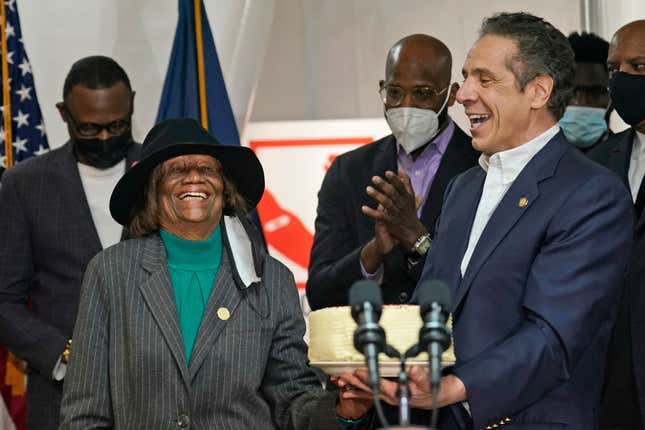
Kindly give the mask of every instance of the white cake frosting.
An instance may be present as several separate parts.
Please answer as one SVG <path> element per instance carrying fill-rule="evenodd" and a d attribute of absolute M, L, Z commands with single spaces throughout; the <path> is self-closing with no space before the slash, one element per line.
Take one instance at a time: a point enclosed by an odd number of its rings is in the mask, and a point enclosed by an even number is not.
<path fill-rule="evenodd" d="M 309 328 L 310 332 L 309 351 L 309 359 L 312 363 L 323 362 L 348 362 L 359 363 L 364 361 L 363 355 L 355 349 L 353 344 L 354 332 L 357 326 L 351 315 L 351 310 L 350 306 L 326 308 L 309 313 Z M 418 305 L 384 305 L 379 323 L 386 333 L 386 342 L 396 348 L 399 352 L 403 353 L 411 346 L 418 342 L 419 332 L 422 322 Z M 455 361 L 452 347 L 441 356 L 444 363 L 451 363 Z M 398 358 L 391 358 L 382 353 L 379 357 L 379 362 L 397 362 Z M 428 360 L 425 352 L 412 359 L 417 360 Z"/>

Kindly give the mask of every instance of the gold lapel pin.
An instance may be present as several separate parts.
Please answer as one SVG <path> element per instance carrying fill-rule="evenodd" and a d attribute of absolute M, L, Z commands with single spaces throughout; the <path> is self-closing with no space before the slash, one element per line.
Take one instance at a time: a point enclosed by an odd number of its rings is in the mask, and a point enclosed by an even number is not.
<path fill-rule="evenodd" d="M 528 204 L 528 199 L 526 197 L 522 197 L 519 201 L 518 203 L 518 207 L 523 208 L 527 206 Z"/>
<path fill-rule="evenodd" d="M 230 311 L 225 307 L 221 307 L 217 310 L 217 314 L 220 320 L 226 321 L 227 320 L 230 318 Z"/>

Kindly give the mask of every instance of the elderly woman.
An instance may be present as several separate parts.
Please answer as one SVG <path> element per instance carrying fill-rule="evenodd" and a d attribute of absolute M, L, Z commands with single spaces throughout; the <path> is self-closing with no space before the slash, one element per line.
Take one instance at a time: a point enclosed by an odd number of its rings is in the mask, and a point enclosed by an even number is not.
<path fill-rule="evenodd" d="M 239 214 L 258 203 L 264 188 L 263 170 L 253 152 L 247 148 L 221 145 L 192 119 L 175 119 L 154 126 L 144 141 L 141 161 L 122 178 L 111 195 L 110 210 L 115 220 L 128 227 L 135 238 L 101 252 L 89 264 L 84 281 L 63 397 L 61 429 L 246 429 L 338 428 L 336 413 L 351 417 L 351 409 L 341 401 L 336 407 L 337 394 L 323 390 L 306 364 L 306 347 L 303 341 L 304 326 L 293 277 L 286 267 L 267 255 Z"/>

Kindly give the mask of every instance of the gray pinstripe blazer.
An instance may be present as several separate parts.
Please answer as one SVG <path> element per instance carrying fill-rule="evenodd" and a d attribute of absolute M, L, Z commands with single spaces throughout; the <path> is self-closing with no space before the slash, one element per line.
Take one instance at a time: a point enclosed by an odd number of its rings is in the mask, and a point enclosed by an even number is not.
<path fill-rule="evenodd" d="M 292 274 L 286 267 L 267 255 L 262 255 L 262 281 L 247 288 L 240 282 L 226 239 L 224 253 L 195 343 L 190 363 L 186 363 L 164 245 L 157 233 L 145 238 L 125 241 L 98 254 L 89 264 L 83 283 L 79 312 L 73 336 L 73 348 L 64 387 L 60 429 L 173 429 L 177 428 L 208 429 L 283 429 L 338 428 L 335 418 L 335 393 L 323 391 L 306 362 L 306 346 L 302 339 L 305 327 Z M 230 311 L 230 320 L 219 319 L 217 311 L 224 306 Z"/>

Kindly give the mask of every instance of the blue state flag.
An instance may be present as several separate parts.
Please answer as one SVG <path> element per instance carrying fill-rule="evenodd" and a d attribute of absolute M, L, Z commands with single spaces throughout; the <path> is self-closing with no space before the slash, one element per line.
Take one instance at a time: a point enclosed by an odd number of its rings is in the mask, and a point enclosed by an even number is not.
<path fill-rule="evenodd" d="M 230 103 L 210 26 L 202 0 L 178 0 L 179 16 L 168 70 L 165 80 L 156 122 L 171 118 L 190 117 L 207 124 L 206 128 L 223 145 L 240 145 L 238 130 Z M 256 226 L 259 232 L 263 232 L 256 209 L 247 216 Z M 199 8 L 196 12 L 200 15 L 199 26 L 195 25 L 197 21 L 195 7 L 197 3 Z M 205 106 L 200 107 L 201 95 Z M 200 73 L 202 79 L 200 88 Z M 264 237 L 260 235 L 264 242 Z"/>
<path fill-rule="evenodd" d="M 158 123 L 166 119 L 182 117 L 200 118 L 199 54 L 198 43 L 201 44 L 203 63 L 204 91 L 208 131 L 224 145 L 240 145 L 239 135 L 230 103 L 211 30 L 202 0 L 200 0 L 201 35 L 195 21 L 195 0 L 179 0 L 179 16 L 168 70 L 165 80 L 156 122 Z"/>
<path fill-rule="evenodd" d="M 6 16 L 4 31 L 6 39 L 6 55 L 0 50 L 0 64 L 7 62 L 8 70 L 9 98 L 5 101 L 3 87 L 0 87 L 1 110 L 0 121 L 0 177 L 5 170 L 10 167 L 8 159 L 12 158 L 14 164 L 33 156 L 47 152 L 49 148 L 42 116 L 36 95 L 32 70 L 26 51 L 22 36 L 20 22 L 16 0 L 0 0 L 5 2 L 4 8 Z M 5 106 L 10 106 L 11 114 L 11 132 L 6 134 L 3 119 Z M 2 73 L 3 68 L 0 66 L 0 82 L 4 83 L 6 78 Z M 7 135 L 11 135 L 11 146 L 5 144 Z M 6 152 L 6 148 L 11 148 L 11 157 Z"/>

